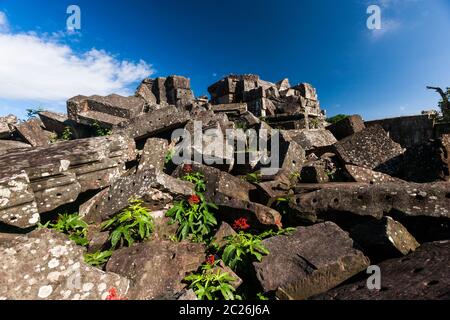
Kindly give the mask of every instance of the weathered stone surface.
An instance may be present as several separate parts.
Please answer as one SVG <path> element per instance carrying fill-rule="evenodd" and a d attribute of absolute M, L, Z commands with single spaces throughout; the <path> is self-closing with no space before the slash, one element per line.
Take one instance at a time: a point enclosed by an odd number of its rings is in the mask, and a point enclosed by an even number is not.
<path fill-rule="evenodd" d="M 332 145 L 337 142 L 334 136 L 327 130 L 321 129 L 316 130 L 289 130 L 286 132 L 292 140 L 296 142 L 306 151 L 313 150 L 319 148 L 328 147 Z"/>
<path fill-rule="evenodd" d="M 337 140 L 341 140 L 346 137 L 350 136 L 365 129 L 365 125 L 363 120 L 362 120 L 361 116 L 357 115 L 353 115 L 345 118 L 325 128 L 330 131 L 334 136 Z"/>
<path fill-rule="evenodd" d="M 219 112 L 234 115 L 239 115 L 244 113 L 247 112 L 247 104 L 245 103 L 235 103 L 233 104 L 222 104 L 214 105 L 211 107 L 212 111 L 217 112 Z"/>
<path fill-rule="evenodd" d="M 69 203 L 75 200 L 80 192 L 98 189 L 108 186 L 124 172 L 124 162 L 135 159 L 135 146 L 133 140 L 118 136 L 103 137 L 63 142 L 46 147 L 40 147 L 27 150 L 21 150 L 0 156 L 0 175 L 7 176 L 24 170 L 29 178 L 40 213 L 51 211 L 63 204 Z"/>
<path fill-rule="evenodd" d="M 122 133 L 137 140 L 147 138 L 163 132 L 174 130 L 174 129 L 183 127 L 190 119 L 189 113 L 184 111 L 180 111 L 175 107 L 167 107 L 157 110 L 155 110 L 139 117 L 126 122 L 123 122 L 114 127 L 113 132 Z"/>
<path fill-rule="evenodd" d="M 68 117 L 66 114 L 57 113 L 48 111 L 41 111 L 43 112 L 39 112 L 39 117 L 44 125 L 44 126 L 46 130 L 60 134 L 65 131 L 68 126 L 69 128 Z"/>
<path fill-rule="evenodd" d="M 165 160 L 169 147 L 167 140 L 163 139 L 153 138 L 147 139 L 147 141 L 142 152 L 142 155 L 138 167 L 138 171 L 156 169 L 160 171 L 164 169 Z"/>
<path fill-rule="evenodd" d="M 272 225 L 281 226 L 281 216 L 277 211 L 263 205 L 251 201 L 249 195 L 251 191 L 256 189 L 256 187 L 245 181 L 215 168 L 194 163 L 192 166 L 194 172 L 199 172 L 204 175 L 206 184 L 205 198 L 220 207 L 236 210 L 228 210 L 225 219 L 230 222 L 244 214 L 248 216 L 250 222 L 254 222 L 264 225 Z M 185 175 L 181 165 L 174 171 L 173 175 L 177 177 L 181 177 Z"/>
<path fill-rule="evenodd" d="M 33 119 L 15 126 L 15 128 L 21 137 L 28 143 L 34 147 L 39 146 L 46 146 L 50 143 L 48 137 L 45 133 L 40 124 L 41 123 L 37 119 Z"/>
<path fill-rule="evenodd" d="M 353 242 L 346 233 L 333 223 L 328 222 L 308 227 L 298 227 L 294 233 L 288 236 L 278 236 L 264 240 L 264 246 L 270 251 L 269 255 L 263 257 L 262 261 L 253 263 L 257 277 L 262 287 L 264 292 L 277 291 L 277 296 L 282 299 L 305 299 L 316 294 L 324 292 L 338 285 L 349 278 L 367 268 L 369 261 L 361 252 L 353 248 Z"/>
<path fill-rule="evenodd" d="M 170 293 L 175 293 L 180 291 L 186 286 L 181 282 L 188 273 L 196 271 L 205 260 L 204 245 L 184 242 L 179 243 L 168 241 L 150 241 L 143 243 L 137 244 L 132 247 L 120 249 L 114 252 L 107 265 L 107 271 L 116 273 L 126 277 L 131 280 L 131 284 L 129 298 L 141 300 L 155 299 L 165 296 Z"/>
<path fill-rule="evenodd" d="M 357 182 L 375 184 L 379 183 L 392 182 L 405 182 L 401 180 L 390 176 L 385 174 L 361 167 L 356 166 L 352 165 L 345 165 L 345 169 L 346 171 L 353 181 Z"/>
<path fill-rule="evenodd" d="M 83 259 L 83 249 L 72 242 L 64 235 L 47 229 L 43 229 L 23 236 L 18 236 L 14 240 L 4 243 L 0 243 L 0 259 L 2 263 L 0 270 L 0 295 L 1 299 L 16 300 L 105 300 L 110 289 L 114 288 L 119 296 L 125 297 L 128 293 L 129 281 L 116 274 L 103 272 L 99 269 L 86 265 Z"/>
<path fill-rule="evenodd" d="M 104 97 L 95 95 L 90 97 L 80 96 L 73 97 L 67 101 L 67 109 L 69 119 L 81 124 L 90 125 L 97 124 L 105 128 L 110 128 L 122 122 L 136 117 L 143 113 L 145 109 L 145 101 L 138 97 L 124 97 L 116 94 L 112 94 Z"/>
<path fill-rule="evenodd" d="M 89 242 L 88 247 L 88 251 L 89 253 L 93 253 L 98 252 L 104 250 L 109 243 L 109 232 L 107 231 L 102 231 L 102 229 L 101 224 L 96 224 L 94 225 L 89 225 L 88 227 L 87 238 Z"/>
<path fill-rule="evenodd" d="M 447 161 L 448 153 L 445 147 L 444 136 L 442 140 L 431 140 L 421 144 L 417 144 L 408 148 L 405 152 L 399 176 L 405 180 L 420 183 L 449 180 L 450 175 L 449 172 L 449 162 Z"/>
<path fill-rule="evenodd" d="M 371 216 L 379 219 L 383 217 L 383 213 L 388 213 L 393 211 L 399 212 L 408 217 L 422 217 L 450 219 L 450 200 L 449 196 L 450 190 L 450 183 L 421 184 L 389 182 L 381 184 L 347 183 L 341 183 L 319 184 L 306 186 L 298 185 L 296 189 L 297 194 L 291 198 L 291 205 L 308 217 L 320 215 L 346 213 L 350 213 L 361 216 Z M 306 189 L 310 186 L 310 190 Z"/>
<path fill-rule="evenodd" d="M 31 147 L 31 145 L 19 141 L 9 140 L 0 140 L 0 155 L 6 154 L 16 149 L 32 148 Z"/>
<path fill-rule="evenodd" d="M 129 205 L 129 200 L 133 198 L 140 198 L 144 197 L 148 194 L 152 193 L 155 188 L 162 191 L 165 191 L 176 196 L 188 196 L 194 194 L 194 189 L 192 184 L 188 182 L 179 180 L 155 170 L 148 170 L 139 172 L 135 175 L 126 176 L 115 181 L 110 187 L 107 192 L 101 194 L 96 197 L 83 212 L 86 214 L 85 219 L 90 222 L 100 222 L 118 213 Z"/>
<path fill-rule="evenodd" d="M 399 171 L 401 161 L 400 157 L 404 151 L 399 144 L 396 143 L 388 137 L 387 133 L 379 126 L 372 126 L 343 139 L 335 144 L 335 148 L 336 152 L 345 164 L 350 164 L 359 166 L 388 174 L 393 175 Z"/>
<path fill-rule="evenodd" d="M 227 223 L 226 222 L 222 222 L 222 223 L 217 231 L 214 236 L 214 243 L 218 245 L 219 247 L 223 247 L 227 242 L 226 238 L 231 236 L 236 235 L 236 233 L 232 227 Z"/>
<path fill-rule="evenodd" d="M 27 174 L 23 171 L 10 175 L 0 175 L 0 222 L 21 228 L 24 228 L 36 225 L 40 219 L 38 209 L 32 188 Z"/>
<path fill-rule="evenodd" d="M 316 160 L 309 161 L 305 164 L 301 170 L 300 175 L 300 181 L 303 183 L 324 183 L 331 182 L 338 178 L 338 171 L 335 162 L 336 162 L 335 155 L 331 153 L 327 153 L 322 155 L 320 159 Z"/>
<path fill-rule="evenodd" d="M 381 290 L 369 290 L 366 283 L 367 279 L 351 284 L 340 287 L 313 298 L 321 300 L 434 300 L 446 300 L 450 299 L 450 267 L 450 241 L 431 242 L 424 244 L 413 253 L 405 257 L 386 261 L 379 264 L 381 271 Z"/>
<path fill-rule="evenodd" d="M 170 105 L 174 105 L 182 107 L 193 103 L 194 99 L 194 95 L 190 87 L 190 80 L 184 77 L 175 75 L 164 78 L 160 77 L 155 79 L 145 79 L 138 88 L 136 92 L 136 96 L 143 98 L 151 108 L 156 109 Z"/>
<path fill-rule="evenodd" d="M 420 245 L 402 224 L 389 217 L 385 217 L 380 220 L 373 220 L 357 225 L 351 229 L 350 234 L 351 238 L 362 247 L 363 252 L 371 259 L 372 263 L 381 261 L 387 259 L 409 254 L 417 249 Z"/>
<path fill-rule="evenodd" d="M 18 122 L 17 118 L 13 115 L 9 115 L 4 117 L 0 117 L 0 139 L 6 139 L 10 138 L 12 131 L 13 126 Z"/>
<path fill-rule="evenodd" d="M 390 138 L 401 145 L 402 147 L 407 148 L 411 147 L 417 144 L 425 143 L 434 138 L 435 124 L 433 118 L 427 115 L 417 115 L 415 116 L 406 116 L 365 122 L 366 127 L 377 125 L 381 125 L 385 131 L 389 134 Z"/>

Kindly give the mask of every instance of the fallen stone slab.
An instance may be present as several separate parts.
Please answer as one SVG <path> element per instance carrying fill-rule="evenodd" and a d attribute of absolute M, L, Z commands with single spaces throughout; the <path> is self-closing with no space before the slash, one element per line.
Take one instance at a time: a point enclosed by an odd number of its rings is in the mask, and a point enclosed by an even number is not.
<path fill-rule="evenodd" d="M 108 290 L 115 289 L 119 297 L 127 297 L 129 284 L 128 280 L 114 273 L 106 273 L 97 268 L 86 265 L 83 258 L 84 249 L 71 241 L 64 235 L 48 229 L 42 229 L 29 234 L 17 237 L 13 240 L 5 243 L 0 243 L 0 258 L 2 262 L 2 268 L 0 268 L 0 299 L 5 300 L 105 300 L 109 294 Z"/>
<path fill-rule="evenodd" d="M 330 131 L 322 129 L 316 130 L 291 130 L 285 131 L 291 139 L 296 142 L 306 151 L 311 151 L 315 152 L 315 149 L 323 149 L 332 145 L 337 142 L 336 138 L 332 135 Z"/>
<path fill-rule="evenodd" d="M 104 97 L 96 95 L 88 97 L 84 96 L 77 96 L 72 98 L 67 101 L 67 111 L 69 119 L 81 124 L 88 125 L 94 125 L 96 124 L 104 128 L 112 128 L 113 126 L 125 121 L 136 117 L 142 114 L 145 110 L 145 101 L 138 97 L 124 97 L 116 94 L 112 94 Z"/>
<path fill-rule="evenodd" d="M 26 149 L 31 148 L 31 145 L 29 144 L 18 141 L 12 140 L 0 140 L 0 155 L 2 155 L 10 152 L 16 149 Z"/>
<path fill-rule="evenodd" d="M 394 258 L 414 252 L 420 245 L 417 241 L 402 224 L 389 217 L 385 217 L 380 220 L 373 220 L 357 225 L 350 230 L 350 235 L 353 240 L 361 246 L 362 250 L 370 259 L 374 263 L 388 259 Z"/>
<path fill-rule="evenodd" d="M 406 149 L 399 176 L 406 181 L 421 183 L 440 181 L 446 181 L 450 178 L 449 170 L 448 153 L 449 149 L 445 145 L 445 136 L 443 136 L 441 140 L 430 140 L 426 142 L 412 146 Z"/>
<path fill-rule="evenodd" d="M 404 182 L 403 180 L 392 177 L 386 174 L 368 169 L 362 167 L 351 165 L 345 165 L 346 172 L 353 181 L 357 182 L 375 184 L 379 183 L 392 182 Z"/>
<path fill-rule="evenodd" d="M 190 119 L 189 113 L 185 111 L 180 111 L 175 107 L 171 106 L 153 111 L 128 121 L 116 125 L 113 129 L 114 133 L 124 134 L 126 136 L 131 137 L 137 140 L 148 138 L 160 133 L 170 131 L 184 126 Z"/>
<path fill-rule="evenodd" d="M 26 228 L 36 225 L 40 220 L 39 212 L 31 185 L 27 174 L 23 171 L 10 175 L 2 175 L 0 172 L 0 222 L 13 226 L 21 228 Z"/>
<path fill-rule="evenodd" d="M 107 264 L 106 270 L 123 276 L 131 280 L 129 295 L 129 299 L 142 300 L 156 299 L 166 296 L 171 293 L 176 293 L 181 291 L 187 286 L 181 282 L 191 272 L 195 272 L 205 260 L 205 248 L 203 244 L 198 244 L 185 242 L 157 241 L 148 241 L 148 242 L 137 244 L 132 247 L 120 249 L 114 252 Z"/>
<path fill-rule="evenodd" d="M 360 115 L 353 115 L 345 118 L 325 128 L 330 131 L 334 136 L 337 140 L 341 140 L 358 132 L 363 131 L 366 127 L 364 122 Z"/>
<path fill-rule="evenodd" d="M 18 172 L 25 171 L 29 178 L 40 213 L 49 212 L 63 204 L 73 202 L 81 192 L 103 188 L 108 186 L 125 172 L 125 162 L 135 159 L 135 145 L 133 140 L 118 136 L 111 136 L 62 142 L 51 146 L 21 150 L 0 156 L 0 176 L 12 176 Z"/>
<path fill-rule="evenodd" d="M 252 263 L 256 272 L 256 276 L 264 292 L 276 291 L 277 297 L 283 299 L 302 300 L 335 287 L 351 277 L 364 270 L 369 266 L 369 261 L 362 252 L 355 249 L 352 239 L 334 223 L 326 222 L 308 227 L 298 227 L 293 234 L 286 236 L 277 236 L 264 240 L 263 245 L 271 252 L 260 261 Z"/>
<path fill-rule="evenodd" d="M 381 172 L 391 175 L 395 175 L 400 170 L 401 158 L 404 150 L 399 144 L 395 143 L 379 125 L 375 125 L 365 129 L 339 141 L 335 145 L 336 154 L 342 159 L 343 163 L 354 165 Z"/>
<path fill-rule="evenodd" d="M 18 122 L 18 120 L 16 116 L 12 115 L 9 115 L 4 117 L 0 117 L 0 139 L 6 139 L 10 138 L 12 133 L 12 129 Z"/>
<path fill-rule="evenodd" d="M 23 122 L 15 126 L 15 129 L 24 140 L 24 141 L 28 143 L 34 147 L 41 146 L 45 146 L 49 145 L 49 141 L 48 137 L 43 129 L 42 129 L 40 121 L 36 119 L 32 119 L 26 122 Z"/>
<path fill-rule="evenodd" d="M 151 138 L 146 141 L 139 163 L 138 171 L 143 171 L 147 170 L 156 169 L 160 171 L 163 171 L 167 154 L 169 150 L 169 145 L 166 139 Z"/>
<path fill-rule="evenodd" d="M 153 169 L 139 172 L 134 175 L 123 177 L 114 182 L 108 189 L 108 190 L 97 195 L 83 207 L 83 213 L 87 222 L 92 223 L 96 223 L 101 222 L 115 215 L 128 206 L 130 199 L 137 198 L 142 198 L 151 193 L 156 189 L 167 192 L 176 196 L 189 196 L 194 194 L 194 185 L 188 182 L 179 180 Z"/>
<path fill-rule="evenodd" d="M 313 297 L 314 300 L 446 300 L 450 299 L 450 267 L 450 241 L 442 241 L 424 244 L 413 253 L 405 257 L 389 260 L 379 264 L 381 275 L 381 290 L 369 290 L 367 286 L 367 279 L 366 279 L 334 289 L 326 293 Z"/>
<path fill-rule="evenodd" d="M 45 129 L 51 132 L 53 132 L 59 135 L 63 133 L 69 125 L 68 124 L 68 116 L 65 114 L 47 111 L 43 111 L 38 113 L 39 117 L 44 125 Z"/>
<path fill-rule="evenodd" d="M 218 245 L 220 248 L 227 244 L 227 238 L 233 236 L 237 234 L 233 228 L 227 223 L 226 222 L 222 222 L 219 228 L 215 234 L 213 238 L 214 240 L 214 244 Z"/>
<path fill-rule="evenodd" d="M 359 216 L 369 216 L 381 219 L 385 213 L 400 212 L 406 217 L 423 217 L 441 219 L 450 219 L 450 183 L 421 184 L 389 182 L 381 184 L 347 183 L 336 183 L 309 185 L 303 186 L 301 184 L 296 187 L 296 195 L 292 197 L 290 205 L 306 216 L 310 217 L 324 216 L 342 213 L 349 213 Z"/>

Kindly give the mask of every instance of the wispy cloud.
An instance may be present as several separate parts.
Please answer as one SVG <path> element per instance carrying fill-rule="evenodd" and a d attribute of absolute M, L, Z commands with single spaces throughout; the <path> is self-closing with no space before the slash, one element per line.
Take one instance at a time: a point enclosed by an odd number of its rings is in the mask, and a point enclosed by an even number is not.
<path fill-rule="evenodd" d="M 38 101 L 60 105 L 69 98 L 78 94 L 90 95 L 95 94 L 105 95 L 112 93 L 127 95 L 132 93 L 131 85 L 153 73 L 152 66 L 142 60 L 135 62 L 121 59 L 105 51 L 94 48 L 82 53 L 77 53 L 67 44 L 63 40 L 64 32 L 50 34 L 37 34 L 36 32 L 16 33 L 11 30 L 6 14 L 0 10 L 0 99 L 13 102 L 22 101 Z"/>

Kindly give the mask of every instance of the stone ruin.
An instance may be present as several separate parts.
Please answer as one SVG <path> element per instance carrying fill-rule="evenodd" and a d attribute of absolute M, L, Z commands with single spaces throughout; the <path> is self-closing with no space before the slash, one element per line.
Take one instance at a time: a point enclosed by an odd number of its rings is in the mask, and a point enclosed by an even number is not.
<path fill-rule="evenodd" d="M 192 163 L 192 170 L 205 176 L 205 198 L 218 206 L 216 217 L 218 221 L 215 238 L 218 243 L 237 232 L 231 227 L 236 218 L 245 217 L 255 233 L 289 226 L 295 229 L 291 234 L 271 236 L 263 242 L 270 253 L 252 264 L 243 276 L 221 265 L 237 279 L 234 285 L 237 289 L 241 284 L 279 299 L 450 299 L 450 293 L 450 212 L 450 126 L 435 126 L 426 115 L 366 122 L 356 114 L 333 124 L 327 123 L 315 89 L 307 83 L 291 86 L 287 78 L 275 83 L 264 81 L 255 75 L 230 75 L 208 87 L 211 98 L 194 96 L 189 79 L 179 76 L 143 80 L 134 96 L 77 96 L 67 100 L 67 114 L 43 111 L 29 121 L 20 121 L 12 115 L 0 119 L 0 299 L 106 299 L 110 288 L 115 288 L 118 295 L 130 299 L 197 299 L 182 279 L 205 263 L 207 249 L 203 243 L 172 242 L 176 229 L 165 215 L 174 202 L 195 194 L 194 184 L 182 180 L 183 164 L 171 164 L 166 157 L 176 150 L 177 140 L 171 136 L 176 129 L 192 132 L 195 121 L 202 121 L 202 132 L 212 128 L 218 132 L 240 128 L 271 131 L 280 130 L 279 173 L 272 175 L 261 175 L 263 156 L 240 164 L 235 143 L 231 143 L 231 153 L 209 154 L 204 148 L 192 147 L 194 154 L 219 158 L 223 164 Z M 82 254 L 108 248 L 109 233 L 101 230 L 101 223 L 122 211 L 133 197 L 141 198 L 154 217 L 155 229 L 150 240 L 114 251 L 107 264 L 101 268 L 86 265 Z M 61 233 L 38 226 L 65 212 L 77 212 L 88 225 L 88 248 L 77 245 Z M 381 288 L 370 290 L 366 284 L 366 270 L 372 264 L 381 268 Z M 81 278 L 81 284 L 67 287 L 75 272 Z M 202 146 L 215 145 L 217 138 L 208 135 Z"/>

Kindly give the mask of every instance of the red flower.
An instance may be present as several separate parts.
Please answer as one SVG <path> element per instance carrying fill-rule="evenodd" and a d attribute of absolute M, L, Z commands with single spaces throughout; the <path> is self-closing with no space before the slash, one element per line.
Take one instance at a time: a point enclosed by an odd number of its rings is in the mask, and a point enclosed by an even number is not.
<path fill-rule="evenodd" d="M 122 298 L 117 295 L 117 292 L 115 288 L 111 288 L 108 292 L 109 293 L 107 297 L 106 296 L 106 300 L 127 300 L 126 298 Z"/>
<path fill-rule="evenodd" d="M 191 164 L 184 164 L 183 169 L 184 172 L 187 173 L 191 173 L 193 170 L 193 168 Z"/>
<path fill-rule="evenodd" d="M 283 226 L 281 220 L 282 219 L 276 219 L 275 224 L 277 227 L 281 229 Z"/>
<path fill-rule="evenodd" d="M 215 256 L 213 255 L 209 255 L 206 260 L 206 263 L 210 265 L 214 265 L 215 261 Z"/>
<path fill-rule="evenodd" d="M 200 197 L 196 195 L 192 195 L 189 199 L 188 201 L 190 205 L 191 204 L 192 205 L 200 203 Z"/>
<path fill-rule="evenodd" d="M 233 225 L 233 229 L 240 230 L 246 230 L 250 228 L 250 225 L 248 223 L 247 218 L 242 217 L 234 221 Z"/>

